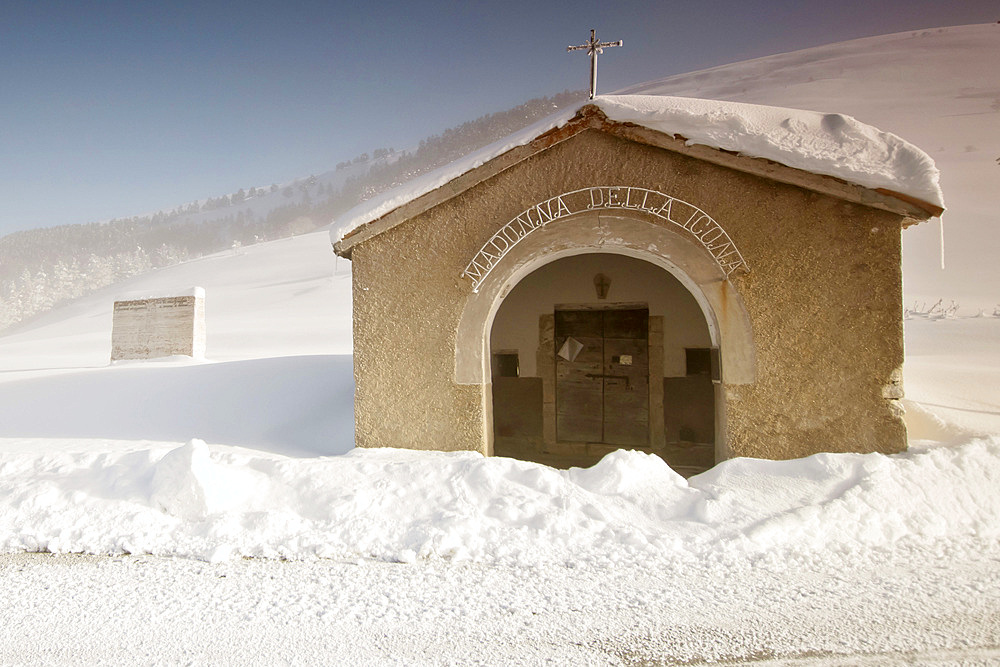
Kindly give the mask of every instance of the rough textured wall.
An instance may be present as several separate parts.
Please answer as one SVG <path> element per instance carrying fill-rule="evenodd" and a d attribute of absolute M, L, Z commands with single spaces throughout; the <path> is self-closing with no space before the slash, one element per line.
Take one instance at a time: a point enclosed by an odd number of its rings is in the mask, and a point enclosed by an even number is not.
<path fill-rule="evenodd" d="M 111 360 L 146 359 L 180 355 L 199 357 L 204 356 L 206 340 L 204 302 L 203 298 L 192 296 L 180 296 L 118 301 L 114 305 Z"/>
<path fill-rule="evenodd" d="M 357 442 L 361 446 L 488 450 L 489 386 L 457 385 L 454 379 L 455 332 L 472 285 L 460 273 L 493 232 L 529 206 L 565 191 L 596 185 L 630 185 L 658 190 L 702 208 L 729 232 L 751 267 L 751 274 L 734 277 L 732 285 L 743 298 L 756 337 L 756 382 L 725 386 L 725 443 L 734 455 L 788 458 L 820 451 L 897 451 L 905 447 L 905 428 L 884 393 L 903 360 L 901 308 L 900 223 L 898 216 L 711 164 L 667 150 L 631 142 L 589 130 L 524 161 L 353 249 Z"/>
<path fill-rule="evenodd" d="M 444 258 L 435 246 L 444 240 L 408 222 L 352 251 L 353 272 L 356 445 L 363 447 L 400 447 L 417 449 L 474 450 L 486 452 L 482 387 L 454 384 L 454 354 L 455 328 L 468 287 L 461 282 L 460 271 L 448 270 L 456 260 Z"/>
<path fill-rule="evenodd" d="M 893 384 L 903 363 L 903 341 L 899 222 L 893 215 L 804 193 L 810 206 L 798 214 L 774 214 L 767 235 L 752 235 L 740 244 L 752 259 L 753 272 L 736 284 L 751 314 L 757 346 L 757 380 L 753 385 L 725 386 L 729 441 L 735 455 L 786 459 L 817 451 L 900 451 L 906 447 L 905 428 L 895 406 L 886 399 L 902 397 L 893 393 Z"/>

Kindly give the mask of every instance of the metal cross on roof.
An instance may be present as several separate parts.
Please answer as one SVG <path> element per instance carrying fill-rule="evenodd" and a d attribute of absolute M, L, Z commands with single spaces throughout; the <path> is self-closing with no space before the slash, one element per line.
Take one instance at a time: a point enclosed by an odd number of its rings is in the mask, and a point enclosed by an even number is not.
<path fill-rule="evenodd" d="M 595 35 L 595 30 L 592 28 L 589 42 L 582 45 L 566 47 L 568 52 L 586 49 L 591 59 L 591 70 L 590 99 L 595 98 L 597 79 L 597 58 L 598 54 L 602 54 L 604 48 L 622 46 L 624 41 L 620 40 L 616 42 L 599 42 Z"/>

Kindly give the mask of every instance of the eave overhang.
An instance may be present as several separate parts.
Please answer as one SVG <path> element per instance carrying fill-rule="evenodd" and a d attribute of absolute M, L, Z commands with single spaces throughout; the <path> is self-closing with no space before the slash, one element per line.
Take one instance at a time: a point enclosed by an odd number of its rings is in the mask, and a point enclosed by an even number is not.
<path fill-rule="evenodd" d="M 514 148 L 458 176 L 442 186 L 421 195 L 377 218 L 355 228 L 333 245 L 337 255 L 350 259 L 353 247 L 390 229 L 450 199 L 513 166 L 585 131 L 595 130 L 638 143 L 662 148 L 714 164 L 778 182 L 792 185 L 854 203 L 899 214 L 903 228 L 943 214 L 943 207 L 897 192 L 882 188 L 872 189 L 837 178 L 790 167 L 767 159 L 754 157 L 698 144 L 689 145 L 683 136 L 666 134 L 633 123 L 610 120 L 595 104 L 584 105 L 566 124 L 542 133 L 526 144 Z"/>

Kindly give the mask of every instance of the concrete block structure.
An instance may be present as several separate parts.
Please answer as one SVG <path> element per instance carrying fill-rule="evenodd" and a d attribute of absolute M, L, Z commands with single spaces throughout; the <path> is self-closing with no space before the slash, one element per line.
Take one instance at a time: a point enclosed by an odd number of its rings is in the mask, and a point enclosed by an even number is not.
<path fill-rule="evenodd" d="M 353 261 L 353 285 L 356 442 L 358 446 L 481 451 L 565 466 L 590 464 L 620 446 L 655 453 L 682 472 L 695 473 L 729 457 L 795 458 L 822 451 L 898 452 L 907 446 L 899 402 L 903 359 L 901 228 L 941 213 L 942 207 L 917 197 L 703 145 L 635 123 L 611 120 L 597 105 L 585 105 L 565 123 L 466 170 L 419 196 L 392 199 L 394 207 L 363 220 L 333 245 L 337 253 Z"/>
<path fill-rule="evenodd" d="M 111 361 L 157 358 L 180 355 L 200 358 L 204 356 L 206 346 L 205 293 L 202 288 L 195 288 L 174 294 L 138 297 L 115 301 L 113 320 Z"/>

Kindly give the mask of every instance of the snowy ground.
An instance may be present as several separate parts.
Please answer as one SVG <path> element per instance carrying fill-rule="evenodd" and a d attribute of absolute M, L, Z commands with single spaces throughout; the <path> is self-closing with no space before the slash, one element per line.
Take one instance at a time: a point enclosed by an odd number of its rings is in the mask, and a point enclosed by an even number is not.
<path fill-rule="evenodd" d="M 128 291 L 201 283 L 208 291 L 209 361 L 107 364 L 111 294 L 90 296 L 0 339 L 0 596 L 0 618 L 6 630 L 0 663 L 225 662 L 567 664 L 661 664 L 764 660 L 766 664 L 989 664 L 1000 661 L 1000 532 L 1000 319 L 909 320 L 906 377 L 913 448 L 902 456 L 821 455 L 791 462 L 733 460 L 686 482 L 653 456 L 620 453 L 591 469 L 562 472 L 528 463 L 459 454 L 350 450 L 349 274 L 335 266 L 326 235 L 319 233 L 210 258 L 146 276 Z"/>
<path fill-rule="evenodd" d="M 557 563 L 525 568 L 439 561 L 403 565 L 380 562 L 236 560 L 214 565 L 183 558 L 18 555 L 0 558 L 6 640 L 0 648 L 0 661 L 36 663 L 160 662 L 165 663 L 456 664 L 668 664 L 771 659 L 768 664 L 840 665 L 931 664 L 989 665 L 1000 660 L 1000 551 L 994 541 L 952 553 L 948 548 L 879 550 L 808 561 L 692 562 L 665 568 L 661 563 L 634 562 L 611 568 L 572 568 Z"/>
<path fill-rule="evenodd" d="M 618 452 L 589 470 L 558 471 L 528 463 L 468 454 L 352 450 L 349 264 L 336 262 L 324 232 L 229 252 L 152 273 L 59 308 L 0 337 L 0 663 L 51 664 L 107 663 L 564 664 L 769 664 L 774 665 L 999 664 L 1000 653 L 1000 318 L 908 319 L 905 377 L 911 450 L 902 455 L 821 455 L 790 462 L 733 460 L 686 481 L 652 456 Z M 196 284 L 207 289 L 208 359 L 109 365 L 111 310 L 116 293 L 187 289 Z M 995 189 L 948 187 L 965 166 L 943 173 L 948 204 L 974 221 Z M 930 105 L 901 105 L 909 139 L 923 146 L 916 109 L 948 110 L 954 84 Z M 815 98 L 825 70 L 812 66 L 808 79 L 789 89 Z M 864 60 L 855 47 L 830 47 L 837 67 Z M 883 96 L 857 95 L 851 104 L 883 104 Z M 864 109 L 823 106 L 877 122 Z M 712 91 L 711 72 L 691 81 Z M 944 127 L 934 115 L 926 130 Z"/>

